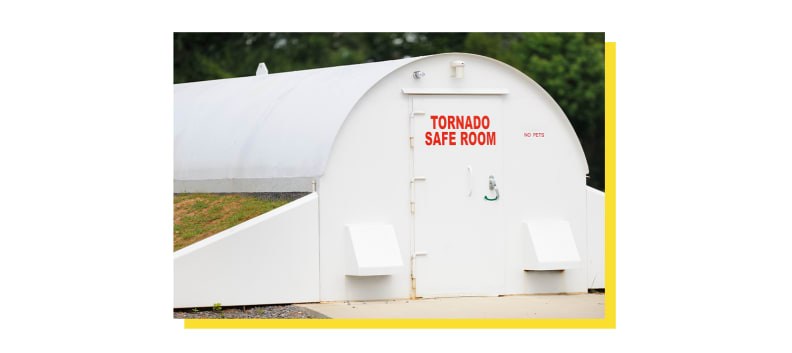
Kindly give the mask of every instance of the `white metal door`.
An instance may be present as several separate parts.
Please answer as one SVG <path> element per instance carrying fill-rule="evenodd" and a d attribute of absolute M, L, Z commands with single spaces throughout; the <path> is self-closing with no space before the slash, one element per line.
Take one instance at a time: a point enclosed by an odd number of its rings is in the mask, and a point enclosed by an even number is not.
<path fill-rule="evenodd" d="M 504 284 L 504 235 L 500 200 L 486 200 L 496 198 L 496 192 L 489 188 L 491 175 L 497 185 L 502 173 L 502 160 L 498 145 L 499 126 L 503 126 L 502 96 L 466 95 L 433 95 L 429 96 L 412 96 L 414 148 L 413 171 L 415 179 L 415 260 L 416 294 L 420 297 L 479 295 L 498 295 Z"/>

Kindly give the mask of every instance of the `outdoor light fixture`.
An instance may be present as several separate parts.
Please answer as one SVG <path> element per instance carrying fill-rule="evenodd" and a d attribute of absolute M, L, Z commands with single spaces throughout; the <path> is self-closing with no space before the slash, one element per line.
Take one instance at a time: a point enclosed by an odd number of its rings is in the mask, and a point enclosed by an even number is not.
<path fill-rule="evenodd" d="M 465 64 L 464 61 L 458 60 L 450 62 L 450 66 L 452 67 L 453 75 L 456 78 L 464 78 L 464 68 Z"/>
<path fill-rule="evenodd" d="M 425 76 L 425 73 L 422 71 L 416 71 L 413 73 L 413 77 L 416 79 L 420 79 Z"/>

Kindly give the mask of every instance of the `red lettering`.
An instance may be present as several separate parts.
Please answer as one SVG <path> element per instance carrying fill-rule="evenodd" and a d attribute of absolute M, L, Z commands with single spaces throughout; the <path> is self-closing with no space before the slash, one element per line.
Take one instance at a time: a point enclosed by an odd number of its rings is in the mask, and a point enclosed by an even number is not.
<path fill-rule="evenodd" d="M 482 131 L 474 132 L 462 131 L 426 131 L 424 143 L 428 146 L 435 145 L 496 145 L 496 131 L 491 131 L 486 132 Z M 491 125 L 491 118 L 487 115 L 431 115 L 432 127 L 435 130 L 463 130 L 490 129 Z M 532 133 L 528 132 L 523 134 L 526 137 L 533 137 L 544 136 L 544 133 Z M 456 139 L 459 134 L 459 140 Z"/>
<path fill-rule="evenodd" d="M 487 132 L 486 136 L 486 140 L 488 145 L 494 145 L 496 144 L 495 139 L 495 132 Z"/>

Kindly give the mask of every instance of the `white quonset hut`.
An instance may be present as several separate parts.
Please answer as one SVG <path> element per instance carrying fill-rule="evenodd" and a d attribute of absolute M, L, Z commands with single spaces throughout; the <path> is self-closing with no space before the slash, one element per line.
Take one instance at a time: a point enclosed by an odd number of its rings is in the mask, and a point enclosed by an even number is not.
<path fill-rule="evenodd" d="M 257 76 L 174 85 L 174 192 L 312 192 L 302 198 L 174 253 L 175 307 L 284 303 L 422 297 L 577 292 L 604 287 L 604 194 L 586 186 L 587 163 L 578 138 L 561 109 L 538 84 L 514 68 L 493 59 L 470 54 L 453 53 L 381 62 L 272 74 L 261 64 Z"/>

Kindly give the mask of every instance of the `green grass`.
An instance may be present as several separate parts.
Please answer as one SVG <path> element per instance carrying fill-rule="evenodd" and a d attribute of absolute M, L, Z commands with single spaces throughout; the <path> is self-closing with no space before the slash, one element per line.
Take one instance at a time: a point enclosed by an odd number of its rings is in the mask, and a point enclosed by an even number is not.
<path fill-rule="evenodd" d="M 191 244 L 227 229 L 290 202 L 290 200 L 263 200 L 253 197 L 234 194 L 180 194 L 174 196 L 174 251 L 178 250 Z"/>

